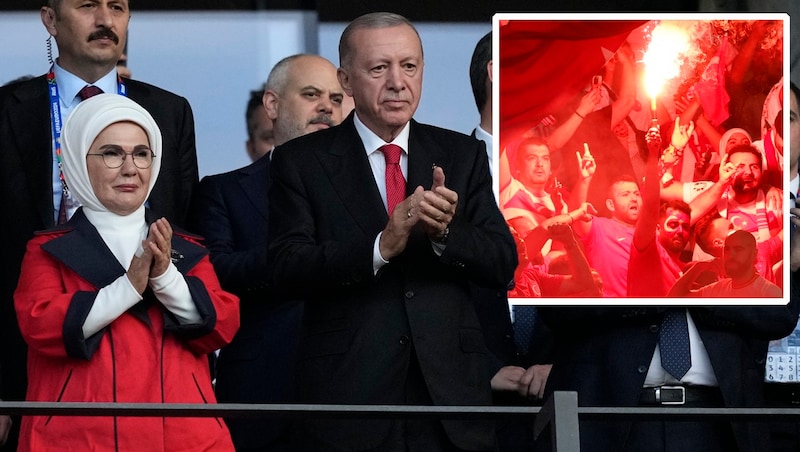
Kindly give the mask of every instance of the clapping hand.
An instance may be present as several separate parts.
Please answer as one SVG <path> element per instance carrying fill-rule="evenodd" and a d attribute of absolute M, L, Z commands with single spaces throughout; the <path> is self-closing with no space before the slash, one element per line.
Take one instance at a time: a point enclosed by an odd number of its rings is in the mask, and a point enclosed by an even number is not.
<path fill-rule="evenodd" d="M 132 259 L 127 272 L 127 276 L 133 286 L 139 294 L 143 294 L 149 282 L 149 278 L 160 276 L 166 271 L 168 266 L 171 262 L 171 245 L 172 229 L 167 219 L 161 218 L 150 225 L 148 236 L 141 244 L 142 248 Z"/>
<path fill-rule="evenodd" d="M 440 240 L 446 235 L 449 225 L 455 214 L 458 201 L 458 194 L 445 186 L 445 176 L 442 168 L 436 165 L 433 169 L 433 183 L 430 190 L 424 191 L 418 206 L 420 220 L 423 224 L 423 228 L 428 236 L 435 241 Z"/>
<path fill-rule="evenodd" d="M 164 218 L 160 218 L 150 225 L 149 233 L 147 238 L 143 243 L 143 247 L 147 247 L 153 256 L 153 261 L 149 275 L 152 278 L 162 275 L 167 269 L 171 261 L 171 251 L 172 253 L 171 240 L 173 231 L 168 221 Z"/>

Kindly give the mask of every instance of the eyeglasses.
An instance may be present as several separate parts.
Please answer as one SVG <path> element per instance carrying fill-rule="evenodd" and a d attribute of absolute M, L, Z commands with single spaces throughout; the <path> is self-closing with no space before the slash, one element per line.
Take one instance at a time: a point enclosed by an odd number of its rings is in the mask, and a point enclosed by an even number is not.
<path fill-rule="evenodd" d="M 147 148 L 137 149 L 131 152 L 126 152 L 119 148 L 106 148 L 100 153 L 87 153 L 87 156 L 101 156 L 105 165 L 109 168 L 113 169 L 121 167 L 128 155 L 132 156 L 132 159 L 135 166 L 141 169 L 147 169 L 152 165 L 155 155 L 153 151 Z"/>

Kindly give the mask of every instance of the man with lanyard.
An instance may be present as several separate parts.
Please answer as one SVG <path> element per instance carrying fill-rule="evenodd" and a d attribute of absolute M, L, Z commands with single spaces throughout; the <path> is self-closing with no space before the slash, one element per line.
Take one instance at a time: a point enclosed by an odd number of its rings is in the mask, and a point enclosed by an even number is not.
<path fill-rule="evenodd" d="M 84 98 L 99 92 L 113 92 L 131 97 L 153 115 L 164 137 L 161 176 L 148 201 L 150 207 L 174 224 L 184 226 L 192 190 L 198 179 L 193 114 L 186 99 L 151 85 L 132 80 L 123 80 L 118 76 L 116 66 L 123 53 L 130 15 L 128 0 L 100 0 L 89 3 L 77 0 L 47 0 L 39 10 L 43 25 L 56 42 L 59 56 L 46 75 L 0 87 L 0 186 L 5 194 L 5 210 L 13 213 L 13 221 L 3 222 L 0 231 L 7 242 L 2 257 L 4 272 L 0 280 L 0 339 L 3 345 L 0 357 L 2 371 L 0 399 L 23 400 L 25 396 L 25 345 L 20 336 L 13 307 L 12 295 L 16 286 L 21 262 L 27 243 L 35 231 L 53 227 L 71 215 L 78 206 L 65 195 L 58 163 L 59 137 L 62 125 L 74 107 L 82 100 L 78 93 L 84 89 Z M 12 451 L 16 446 L 16 432 L 12 432 L 8 446 Z M 61 216 L 62 198 L 67 199 Z"/>

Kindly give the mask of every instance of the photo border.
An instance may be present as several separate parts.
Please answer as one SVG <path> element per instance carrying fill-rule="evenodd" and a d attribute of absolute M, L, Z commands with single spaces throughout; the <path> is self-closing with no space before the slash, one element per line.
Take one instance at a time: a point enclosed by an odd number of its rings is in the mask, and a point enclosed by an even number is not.
<path fill-rule="evenodd" d="M 493 162 L 499 162 L 501 126 L 500 119 L 501 104 L 500 89 L 502 82 L 500 75 L 500 48 L 499 29 L 502 22 L 519 20 L 530 21 L 583 21 L 700 20 L 760 20 L 781 21 L 783 25 L 783 79 L 787 88 L 789 84 L 789 15 L 784 13 L 592 13 L 497 13 L 492 17 L 493 57 L 495 61 L 492 72 L 493 124 Z M 602 297 L 586 298 L 509 298 L 509 305 L 597 305 L 598 300 L 603 300 L 605 306 L 648 306 L 673 305 L 677 306 L 776 305 L 788 305 L 790 293 L 789 287 L 790 281 L 789 264 L 783 265 L 783 278 L 784 284 L 782 298 L 758 298 L 754 299 L 734 298 L 607 298 Z M 499 203 L 499 165 L 495 164 L 492 169 L 494 194 Z M 789 238 L 783 240 L 783 255 L 785 262 L 789 255 Z M 789 214 L 784 214 L 783 219 L 783 230 L 790 231 Z M 789 105 L 789 89 L 784 89 L 783 96 L 783 105 Z M 789 115 L 784 113 L 783 122 L 784 130 L 789 131 Z M 782 173 L 784 188 L 789 186 L 788 170 Z M 783 153 L 783 169 L 788 168 L 788 152 Z M 788 206 L 789 198 L 784 191 L 785 206 Z"/>

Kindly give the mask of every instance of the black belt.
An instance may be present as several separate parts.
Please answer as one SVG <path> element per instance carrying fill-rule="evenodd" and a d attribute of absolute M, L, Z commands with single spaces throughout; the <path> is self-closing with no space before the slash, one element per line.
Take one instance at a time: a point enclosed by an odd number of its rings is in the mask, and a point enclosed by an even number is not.
<path fill-rule="evenodd" d="M 705 386 L 664 386 L 644 388 L 641 393 L 639 400 L 639 405 L 683 405 L 697 402 L 717 404 L 721 406 L 723 402 L 721 391 L 717 387 Z"/>
<path fill-rule="evenodd" d="M 765 400 L 769 402 L 775 402 L 795 405 L 800 404 L 800 383 L 775 383 L 769 382 L 764 384 L 764 392 Z"/>

